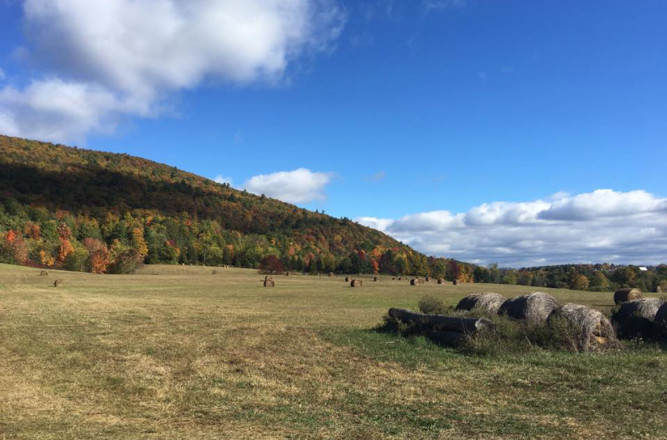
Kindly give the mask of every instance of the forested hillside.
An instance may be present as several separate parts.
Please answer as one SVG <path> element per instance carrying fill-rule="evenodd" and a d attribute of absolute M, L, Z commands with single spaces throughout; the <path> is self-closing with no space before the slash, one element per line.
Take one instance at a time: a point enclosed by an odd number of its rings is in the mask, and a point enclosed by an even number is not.
<path fill-rule="evenodd" d="M 268 266 L 277 270 L 407 273 L 428 273 L 427 258 L 382 233 L 351 221 L 309 211 L 277 200 L 240 191 L 170 166 L 123 154 L 113 154 L 9 137 L 0 136 L 0 262 L 98 272 L 127 272 L 143 262 L 152 263 L 231 265 L 242 267 Z"/>

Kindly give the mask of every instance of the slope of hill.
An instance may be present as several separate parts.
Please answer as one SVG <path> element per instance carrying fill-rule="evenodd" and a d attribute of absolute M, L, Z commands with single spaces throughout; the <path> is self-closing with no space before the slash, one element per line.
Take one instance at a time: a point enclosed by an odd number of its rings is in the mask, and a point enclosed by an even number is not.
<path fill-rule="evenodd" d="M 137 262 L 198 264 L 203 263 L 210 265 L 230 264 L 242 267 L 256 267 L 262 263 L 293 270 L 357 272 L 426 272 L 426 257 L 384 234 L 346 219 L 338 219 L 263 196 L 257 196 L 166 165 L 123 154 L 107 153 L 9 137 L 0 135 L 0 261 L 101 272 L 131 270 Z"/>

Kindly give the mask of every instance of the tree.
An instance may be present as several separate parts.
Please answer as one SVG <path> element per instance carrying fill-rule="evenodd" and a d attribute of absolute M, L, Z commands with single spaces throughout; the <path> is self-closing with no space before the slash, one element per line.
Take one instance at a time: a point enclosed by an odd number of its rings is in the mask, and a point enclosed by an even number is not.
<path fill-rule="evenodd" d="M 584 275 L 580 274 L 576 274 L 573 278 L 570 285 L 570 289 L 575 290 L 587 290 L 589 286 L 589 279 Z"/>
<path fill-rule="evenodd" d="M 259 265 L 259 269 L 264 273 L 277 273 L 284 272 L 284 266 L 281 260 L 277 256 L 273 255 L 268 255 L 262 259 Z"/>
<path fill-rule="evenodd" d="M 89 258 L 87 265 L 89 272 L 100 274 L 106 272 L 108 266 L 110 262 L 108 249 L 106 245 L 98 240 L 91 238 L 85 239 L 83 244 L 88 252 Z"/>

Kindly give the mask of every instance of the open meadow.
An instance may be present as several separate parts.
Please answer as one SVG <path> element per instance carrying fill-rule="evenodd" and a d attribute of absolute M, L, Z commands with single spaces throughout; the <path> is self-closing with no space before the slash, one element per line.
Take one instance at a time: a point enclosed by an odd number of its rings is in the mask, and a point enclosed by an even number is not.
<path fill-rule="evenodd" d="M 625 344 L 626 349 L 599 354 L 535 351 L 523 354 L 471 355 L 435 345 L 422 337 L 406 338 L 372 331 L 390 307 L 416 308 L 420 298 L 427 293 L 453 305 L 466 294 L 491 290 L 511 297 L 537 290 L 530 287 L 498 285 L 438 285 L 433 281 L 417 288 L 383 275 L 376 284 L 367 275 L 362 288 L 350 288 L 341 276 L 275 276 L 276 288 L 263 288 L 257 270 L 172 266 L 145 266 L 135 275 L 106 275 L 53 271 L 42 277 L 37 269 L 0 264 L 0 439 L 509 439 L 532 438 L 577 439 L 667 438 L 667 351 L 655 345 Z M 607 312 L 613 306 L 613 294 L 543 289 L 563 302 L 586 304 Z M 55 279 L 64 280 L 61 287 L 52 286 Z"/>

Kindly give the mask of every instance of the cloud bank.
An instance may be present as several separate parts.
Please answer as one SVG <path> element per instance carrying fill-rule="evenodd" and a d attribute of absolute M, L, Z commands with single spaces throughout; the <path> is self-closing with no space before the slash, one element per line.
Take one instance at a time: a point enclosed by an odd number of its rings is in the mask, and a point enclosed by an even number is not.
<path fill-rule="evenodd" d="M 601 189 L 592 192 L 576 195 L 558 194 L 549 199 L 526 202 L 494 202 L 474 207 L 464 213 L 452 213 L 444 210 L 413 214 L 397 219 L 382 219 L 371 217 L 357 218 L 358 222 L 383 231 L 427 254 L 446 256 L 480 264 L 496 263 L 514 267 L 578 262 L 602 262 L 654 264 L 667 262 L 667 198 L 661 198 L 644 191 L 617 192 L 609 189 Z"/>
<path fill-rule="evenodd" d="M 319 172 L 313 172 L 304 168 L 300 168 L 292 171 L 283 171 L 265 175 L 261 175 L 255 176 L 246 181 L 244 186 L 246 190 L 256 194 L 263 194 L 290 203 L 308 203 L 320 200 L 325 200 L 324 189 L 330 182 L 333 177 L 333 173 Z"/>
<path fill-rule="evenodd" d="M 96 1 L 74 0 L 25 0 L 23 4 L 25 25 L 31 48 L 19 48 L 22 57 L 47 74 L 21 87 L 6 86 L 0 90 L 0 132 L 20 136 L 41 137 L 59 141 L 78 140 L 90 132 L 111 132 L 122 116 L 154 116 L 160 114 L 162 103 L 174 92 L 192 89 L 208 81 L 246 84 L 259 81 L 273 83 L 281 79 L 290 63 L 301 56 L 328 50 L 339 35 L 345 20 L 343 11 L 331 0 L 114 0 Z M 50 105 L 40 97 L 41 92 L 56 104 Z"/>

